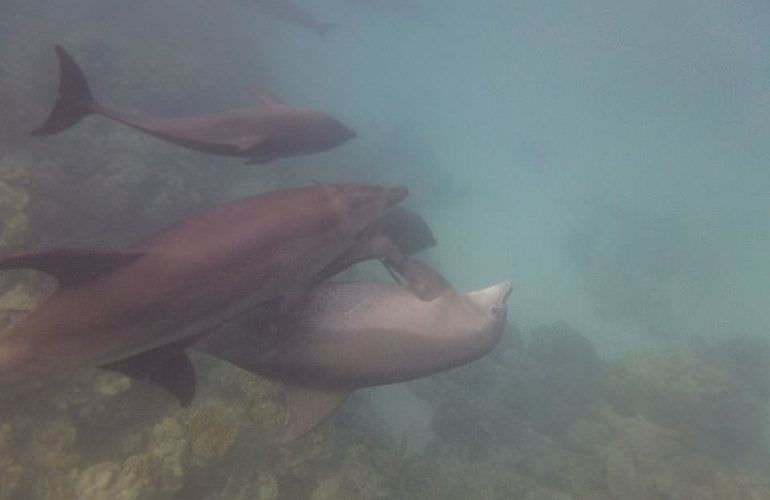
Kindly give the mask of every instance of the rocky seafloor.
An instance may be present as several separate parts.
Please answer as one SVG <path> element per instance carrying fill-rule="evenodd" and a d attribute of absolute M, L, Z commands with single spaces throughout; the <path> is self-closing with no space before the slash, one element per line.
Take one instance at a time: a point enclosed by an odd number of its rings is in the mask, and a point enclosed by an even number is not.
<path fill-rule="evenodd" d="M 203 499 L 427 499 L 520 498 L 529 500 L 634 499 L 764 500 L 770 498 L 770 486 L 764 473 L 770 463 L 764 435 L 770 382 L 770 345 L 758 339 L 742 338 L 716 345 L 629 354 L 616 362 L 600 361 L 587 338 L 562 325 L 536 329 L 528 342 L 517 342 L 514 330 L 494 355 L 467 367 L 412 383 L 410 388 L 432 408 L 433 439 L 419 452 L 406 454 L 406 443 L 387 438 L 374 427 L 355 425 L 339 415 L 292 444 L 279 446 L 272 443 L 283 418 L 280 387 L 202 354 L 193 357 L 200 374 L 198 393 L 191 406 L 182 408 L 160 390 L 110 372 L 93 370 L 26 394 L 0 396 L 0 499 Z M 19 284 L 4 294 L 0 302 L 8 310 L 25 308 L 35 295 Z M 358 406 L 354 420 L 378 419 L 365 406 Z"/>

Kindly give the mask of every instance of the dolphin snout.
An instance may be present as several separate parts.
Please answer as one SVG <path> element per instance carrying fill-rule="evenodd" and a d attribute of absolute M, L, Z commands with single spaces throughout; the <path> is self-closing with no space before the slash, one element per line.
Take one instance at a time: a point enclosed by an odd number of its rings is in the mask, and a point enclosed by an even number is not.
<path fill-rule="evenodd" d="M 498 316 L 507 312 L 506 303 L 512 289 L 512 285 L 510 281 L 504 281 L 484 289 L 469 293 L 468 296 L 472 301 L 481 307 L 490 311 L 493 315 Z"/>
<path fill-rule="evenodd" d="M 512 290 L 512 285 L 510 281 L 506 281 L 493 286 L 493 288 L 497 288 L 499 292 L 498 300 L 491 309 L 494 315 L 503 314 L 507 312 L 507 300 Z"/>

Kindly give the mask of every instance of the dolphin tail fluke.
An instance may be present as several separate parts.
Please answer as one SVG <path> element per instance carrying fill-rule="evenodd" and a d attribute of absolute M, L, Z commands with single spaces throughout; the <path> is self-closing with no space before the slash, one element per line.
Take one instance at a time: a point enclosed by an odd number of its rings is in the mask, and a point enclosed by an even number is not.
<path fill-rule="evenodd" d="M 315 29 L 320 38 L 326 38 L 326 37 L 330 31 L 331 31 L 338 26 L 334 23 L 323 22 L 325 23 L 318 23 Z"/>
<path fill-rule="evenodd" d="M 40 136 L 53 134 L 64 130 L 74 125 L 87 115 L 95 111 L 98 107 L 93 98 L 83 71 L 68 52 L 57 44 L 56 49 L 59 60 L 60 70 L 59 93 L 58 98 L 51 113 L 48 118 L 42 125 L 31 132 L 32 135 Z"/>

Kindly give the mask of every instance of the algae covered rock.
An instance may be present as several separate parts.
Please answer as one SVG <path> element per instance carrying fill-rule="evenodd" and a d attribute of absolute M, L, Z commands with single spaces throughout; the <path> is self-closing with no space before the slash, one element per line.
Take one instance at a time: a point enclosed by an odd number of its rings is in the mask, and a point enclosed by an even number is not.
<path fill-rule="evenodd" d="M 21 482 L 24 471 L 23 467 L 11 456 L 0 453 L 0 499 L 8 499 L 13 498 Z"/>
<path fill-rule="evenodd" d="M 763 484 L 753 480 L 739 468 L 726 467 L 713 457 L 699 452 L 691 447 L 681 434 L 651 422 L 642 417 L 622 417 L 609 412 L 603 412 L 614 432 L 614 438 L 599 448 L 596 453 L 603 459 L 606 469 L 606 487 L 611 497 L 631 500 L 655 498 L 696 498 L 704 500 L 770 498 L 770 488 L 767 483 Z"/>
<path fill-rule="evenodd" d="M 194 408 L 183 417 L 182 424 L 191 449 L 193 463 L 202 465 L 221 458 L 233 444 L 239 432 L 241 422 L 238 415 L 221 403 L 215 403 L 198 408 Z"/>
<path fill-rule="evenodd" d="M 578 331 L 565 324 L 558 323 L 550 326 L 543 326 L 533 329 L 531 342 L 526 348 L 524 355 L 534 365 L 526 387 L 521 388 L 529 395 L 525 403 L 527 419 L 536 429 L 549 434 L 562 434 L 567 426 L 582 415 L 586 406 L 596 398 L 603 366 L 591 341 Z"/>
<path fill-rule="evenodd" d="M 121 464 L 106 462 L 89 467 L 77 476 L 74 488 L 78 499 L 85 500 L 136 500 L 147 497 L 150 492 L 148 488 L 148 481 L 140 476 L 133 468 Z"/>
<path fill-rule="evenodd" d="M 45 468 L 54 469 L 68 469 L 75 465 L 79 462 L 79 458 L 74 449 L 77 436 L 77 429 L 71 420 L 63 415 L 55 419 L 46 422 L 37 428 L 32 440 L 28 443 L 27 451 L 34 462 Z"/>
<path fill-rule="evenodd" d="M 609 369 L 604 380 L 609 399 L 622 415 L 643 415 L 657 423 L 682 432 L 684 437 L 702 449 L 731 460 L 756 446 L 763 432 L 766 401 L 730 373 L 724 366 L 691 349 L 681 348 L 666 351 L 628 354 Z"/>

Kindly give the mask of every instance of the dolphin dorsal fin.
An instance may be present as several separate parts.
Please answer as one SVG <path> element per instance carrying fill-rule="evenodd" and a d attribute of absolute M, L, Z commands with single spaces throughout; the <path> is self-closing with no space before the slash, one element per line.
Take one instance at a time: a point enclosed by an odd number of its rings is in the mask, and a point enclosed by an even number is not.
<path fill-rule="evenodd" d="M 287 414 L 283 428 L 277 439 L 278 443 L 287 443 L 301 436 L 315 427 L 333 412 L 344 400 L 351 391 L 342 389 L 320 389 L 303 387 L 292 385 L 286 385 L 284 394 Z"/>
<path fill-rule="evenodd" d="M 145 252 L 127 251 L 109 251 L 69 248 L 55 248 L 41 251 L 13 255 L 0 259 L 0 269 L 31 269 L 44 272 L 56 278 L 61 286 L 67 287 L 80 285 L 104 275 L 132 262 L 146 254 Z"/>

